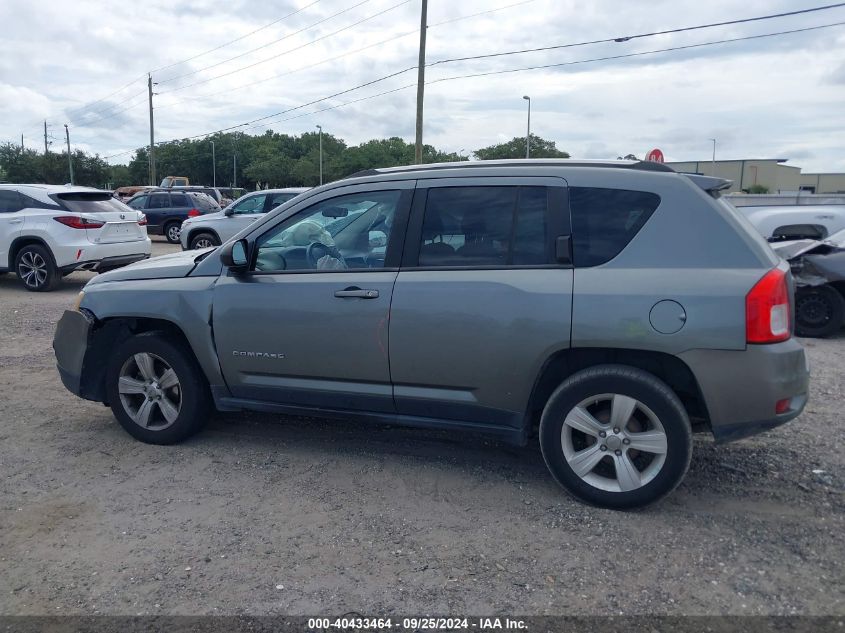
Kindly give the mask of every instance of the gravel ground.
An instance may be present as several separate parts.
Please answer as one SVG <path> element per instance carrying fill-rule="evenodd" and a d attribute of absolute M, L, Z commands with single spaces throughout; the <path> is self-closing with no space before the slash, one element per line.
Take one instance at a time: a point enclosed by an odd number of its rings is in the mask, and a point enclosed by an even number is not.
<path fill-rule="evenodd" d="M 843 599 L 843 479 L 845 333 L 825 341 L 806 341 L 813 372 L 811 403 L 801 418 L 767 434 L 718 448 L 704 436 L 697 439 L 691 468 L 684 483 L 664 502 L 643 512 L 621 513 L 592 508 L 566 497 L 548 476 L 537 446 L 516 450 L 481 437 L 265 415 L 218 415 L 202 434 L 177 447 L 148 446 L 129 438 L 103 406 L 77 399 L 63 389 L 55 369 L 51 343 L 55 323 L 90 274 L 68 276 L 59 292 L 27 294 L 10 274 L 0 280 L 0 614 L 337 614 L 354 611 L 367 615 L 391 614 L 770 614 L 843 615 Z M 157 254 L 176 249 L 156 241 Z"/>

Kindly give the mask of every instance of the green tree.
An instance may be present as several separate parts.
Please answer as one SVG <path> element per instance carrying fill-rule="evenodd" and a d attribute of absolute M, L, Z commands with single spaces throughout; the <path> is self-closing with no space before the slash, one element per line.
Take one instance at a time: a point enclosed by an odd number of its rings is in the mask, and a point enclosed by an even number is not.
<path fill-rule="evenodd" d="M 526 153 L 526 137 L 516 137 L 509 141 L 479 149 L 473 152 L 474 156 L 480 160 L 507 159 L 515 159 L 524 158 Z M 554 141 L 546 140 L 531 133 L 530 138 L 530 157 L 535 158 L 569 158 L 570 154 L 564 151 L 558 150 Z"/>
<path fill-rule="evenodd" d="M 770 193 L 770 189 L 764 185 L 756 184 L 747 188 L 746 192 L 750 194 L 766 194 Z"/>

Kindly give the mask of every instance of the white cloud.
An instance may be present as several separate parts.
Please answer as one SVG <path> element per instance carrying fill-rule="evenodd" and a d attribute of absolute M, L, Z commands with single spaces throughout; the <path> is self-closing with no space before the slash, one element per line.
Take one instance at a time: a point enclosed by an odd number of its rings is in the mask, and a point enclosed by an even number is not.
<path fill-rule="evenodd" d="M 532 96 L 532 131 L 578 157 L 608 157 L 663 148 L 668 160 L 708 159 L 715 136 L 719 158 L 782 156 L 809 170 L 845 170 L 842 150 L 845 26 L 811 32 L 632 58 L 435 83 L 426 86 L 425 141 L 450 151 L 471 150 L 525 134 L 525 93 Z M 0 8 L 5 37 L 0 42 L 0 138 L 19 140 L 21 132 L 37 148 L 43 117 L 57 130 L 68 121 L 74 144 L 107 155 L 145 144 L 149 139 L 145 73 L 203 53 L 314 2 L 297 0 L 256 3 L 243 0 L 153 0 L 143 3 L 108 3 L 102 0 L 7 0 Z M 395 5 L 401 0 L 372 0 L 311 28 L 307 27 L 362 0 L 323 0 L 289 18 L 215 51 L 154 73 L 156 82 L 156 138 L 163 140 L 197 135 L 291 109 L 267 121 L 275 131 L 299 134 L 317 125 L 351 143 L 394 134 L 413 139 L 415 88 L 315 114 L 318 110 L 414 83 L 415 71 L 306 107 L 297 106 L 416 64 L 419 0 L 415 0 L 315 43 L 311 42 Z M 536 0 L 505 10 L 437 26 L 438 22 L 510 4 L 518 0 L 465 0 L 459 3 L 432 3 L 429 10 L 428 61 L 603 38 L 800 9 L 817 5 L 809 0 L 658 0 L 645 4 L 614 1 Z M 562 63 L 844 21 L 845 8 L 817 13 L 659 37 L 434 66 L 427 70 L 427 80 L 519 67 Z M 318 63 L 405 33 L 412 33 L 331 62 Z"/>

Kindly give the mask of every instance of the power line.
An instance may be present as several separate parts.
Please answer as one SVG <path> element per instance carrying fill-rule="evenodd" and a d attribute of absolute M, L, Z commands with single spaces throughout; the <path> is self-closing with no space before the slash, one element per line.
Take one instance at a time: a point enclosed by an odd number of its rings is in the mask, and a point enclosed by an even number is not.
<path fill-rule="evenodd" d="M 309 30 L 323 23 L 355 9 L 373 0 L 361 0 L 360 2 L 329 16 L 291 33 L 287 34 L 280 38 L 226 59 L 186 73 L 162 80 L 157 81 L 160 84 L 169 83 L 179 79 L 197 74 L 204 71 L 230 62 L 258 51 L 290 38 L 296 35 Z"/>
<path fill-rule="evenodd" d="M 704 47 L 813 31 L 845 25 L 845 21 L 823 25 L 713 41 L 617 55 L 597 57 L 573 61 L 514 68 L 452 76 L 426 81 L 427 85 L 462 79 L 520 72 L 615 60 Z M 173 140 L 190 140 L 249 126 L 248 129 L 265 126 L 274 122 L 266 120 L 294 111 L 367 87 L 416 69 L 415 65 L 315 100 L 272 114 L 222 129 Z M 417 85 L 413 83 L 369 97 L 370 98 L 402 90 Z M 332 109 L 367 99 L 363 98 L 328 108 Z M 130 150 L 105 158 L 110 158 L 129 153 L 136 150 Z M 253 125 L 262 121 L 266 122 L 259 126 Z"/>
<path fill-rule="evenodd" d="M 845 2 L 793 11 L 741 19 L 705 24 L 631 35 L 550 46 L 478 55 L 445 59 L 427 64 L 432 66 L 440 64 L 481 59 L 552 50 L 613 42 L 620 43 L 636 39 L 691 31 L 738 24 L 747 23 L 821 11 L 845 6 Z"/>
<path fill-rule="evenodd" d="M 220 79 L 264 63 L 268 62 L 316 43 L 334 36 L 342 32 L 355 27 L 363 23 L 381 16 L 393 10 L 411 2 L 411 0 L 402 0 L 402 1 L 385 9 L 347 26 L 298 46 L 278 54 L 225 73 L 197 82 L 169 90 L 161 92 L 162 95 L 172 93 Z"/>
<path fill-rule="evenodd" d="M 282 21 L 297 14 L 302 12 L 319 3 L 322 0 L 316 0 L 309 4 L 288 14 L 239 37 L 213 48 L 185 59 L 151 70 L 150 73 L 156 73 L 178 65 L 192 61 L 198 58 L 226 47 L 239 41 L 241 41 Z"/>
<path fill-rule="evenodd" d="M 764 34 L 740 37 L 714 41 L 632 53 L 601 57 L 589 59 L 500 70 L 454 76 L 435 80 L 429 83 L 436 83 L 454 80 L 502 74 L 552 68 L 581 64 L 629 58 L 659 53 L 678 51 L 729 43 L 767 38 L 783 35 L 812 31 L 844 25 L 845 21 L 834 23 Z"/>

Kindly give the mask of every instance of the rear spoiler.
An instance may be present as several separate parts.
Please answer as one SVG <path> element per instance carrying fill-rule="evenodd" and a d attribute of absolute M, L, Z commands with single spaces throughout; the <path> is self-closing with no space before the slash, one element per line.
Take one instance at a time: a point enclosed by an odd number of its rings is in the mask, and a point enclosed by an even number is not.
<path fill-rule="evenodd" d="M 687 177 L 695 184 L 710 195 L 716 198 L 720 197 L 722 191 L 729 189 L 733 185 L 733 181 L 717 177 L 694 174 L 682 174 Z"/>

